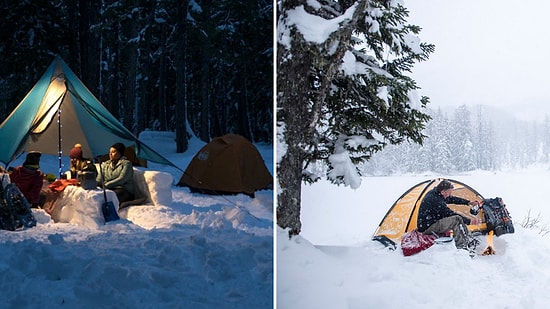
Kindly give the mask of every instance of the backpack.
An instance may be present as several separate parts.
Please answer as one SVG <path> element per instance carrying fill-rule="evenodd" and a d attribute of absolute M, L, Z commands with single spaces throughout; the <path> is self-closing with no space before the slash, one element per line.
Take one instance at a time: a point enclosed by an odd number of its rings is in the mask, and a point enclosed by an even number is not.
<path fill-rule="evenodd" d="M 36 224 L 36 220 L 33 215 L 27 200 L 16 185 L 11 182 L 4 187 L 0 183 L 0 229 L 14 231 L 18 229 L 34 227 Z"/>
<path fill-rule="evenodd" d="M 493 230 L 496 236 L 499 236 L 506 233 L 514 233 L 514 229 L 511 217 L 501 197 L 495 197 L 497 198 L 484 199 L 482 206 L 488 231 Z"/>

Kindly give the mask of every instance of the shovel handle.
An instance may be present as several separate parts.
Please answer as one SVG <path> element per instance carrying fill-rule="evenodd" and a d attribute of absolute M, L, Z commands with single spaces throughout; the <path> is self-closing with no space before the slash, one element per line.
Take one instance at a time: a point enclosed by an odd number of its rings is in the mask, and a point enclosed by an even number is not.
<path fill-rule="evenodd" d="M 104 199 L 105 203 L 107 203 L 107 197 L 105 188 L 104 183 L 104 177 L 102 167 L 101 157 L 98 157 L 99 165 L 100 174 L 101 178 L 101 186 L 103 191 Z"/>

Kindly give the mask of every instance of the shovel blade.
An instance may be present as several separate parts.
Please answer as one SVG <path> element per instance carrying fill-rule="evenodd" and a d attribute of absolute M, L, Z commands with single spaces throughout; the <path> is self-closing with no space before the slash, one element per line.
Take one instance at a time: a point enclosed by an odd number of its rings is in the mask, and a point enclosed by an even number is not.
<path fill-rule="evenodd" d="M 119 220 L 120 219 L 117 213 L 113 202 L 109 201 L 102 204 L 102 211 L 105 221 L 106 222 Z"/>

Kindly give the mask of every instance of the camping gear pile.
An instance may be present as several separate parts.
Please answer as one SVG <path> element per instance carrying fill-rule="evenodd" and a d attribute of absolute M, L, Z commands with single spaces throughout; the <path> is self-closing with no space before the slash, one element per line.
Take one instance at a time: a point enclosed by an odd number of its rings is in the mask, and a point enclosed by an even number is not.
<path fill-rule="evenodd" d="M 504 202 L 501 197 L 495 197 L 497 198 L 484 199 L 482 205 L 488 230 L 493 230 L 495 235 L 498 236 L 508 233 L 514 233 L 514 229 L 512 221 L 509 213 Z"/>
<path fill-rule="evenodd" d="M 97 188 L 96 175 L 96 173 L 92 171 L 79 171 L 77 174 L 77 180 L 81 187 L 86 190 L 89 190 Z"/>
<path fill-rule="evenodd" d="M 448 241 L 453 240 L 447 235 L 426 235 L 417 231 L 417 220 L 419 207 L 426 193 L 435 187 L 443 179 L 438 178 L 422 182 L 414 186 L 404 193 L 392 206 L 384 217 L 373 235 L 372 239 L 380 242 L 394 251 L 400 245 L 405 256 L 415 254 L 424 250 L 439 242 L 438 238 L 444 239 Z M 483 255 L 495 254 L 492 240 L 494 235 L 498 236 L 508 233 L 515 233 L 511 217 L 502 199 L 498 197 L 486 199 L 474 189 L 464 183 L 451 179 L 447 179 L 454 185 L 453 195 L 472 201 L 476 200 L 482 203 L 481 212 L 470 212 L 469 205 L 461 205 L 449 204 L 448 206 L 455 212 L 472 219 L 477 218 L 480 223 L 475 225 L 468 225 L 468 229 L 475 234 L 487 234 L 487 245 L 483 251 Z"/>
<path fill-rule="evenodd" d="M 0 183 L 0 229 L 12 231 L 19 230 L 36 226 L 36 220 L 33 215 L 28 202 L 25 197 L 14 183 L 10 183 L 7 174 L 3 173 Z"/>

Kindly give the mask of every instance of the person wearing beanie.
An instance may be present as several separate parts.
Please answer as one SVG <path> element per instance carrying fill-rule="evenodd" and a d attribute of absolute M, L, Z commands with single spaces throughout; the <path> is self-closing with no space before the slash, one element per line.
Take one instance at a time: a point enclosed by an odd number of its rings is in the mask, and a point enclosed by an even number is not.
<path fill-rule="evenodd" d="M 473 237 L 469 231 L 467 225 L 471 223 L 471 219 L 463 215 L 454 212 L 447 204 L 451 204 L 475 206 L 479 206 L 479 201 L 470 201 L 459 197 L 451 196 L 455 186 L 448 180 L 443 179 L 433 189 L 426 193 L 420 205 L 417 220 L 417 225 L 418 231 L 427 234 L 443 234 L 449 231 L 453 231 L 453 236 L 456 248 L 460 249 L 464 249 L 470 252 L 470 255 L 474 254 L 476 247 L 480 241 Z"/>
<path fill-rule="evenodd" d="M 40 193 L 43 185 L 44 175 L 40 168 L 40 163 L 41 153 L 36 151 L 27 152 L 26 158 L 23 164 L 14 168 L 10 175 L 10 181 L 16 185 L 32 207 L 39 207 L 40 199 Z"/>
<path fill-rule="evenodd" d="M 83 158 L 82 145 L 78 143 L 74 145 L 74 147 L 70 150 L 69 155 L 69 156 L 72 160 L 74 158 L 78 159 L 82 159 Z"/>
<path fill-rule="evenodd" d="M 120 203 L 128 201 L 134 200 L 135 196 L 134 190 L 135 186 L 133 176 L 134 173 L 132 163 L 124 157 L 125 147 L 123 143 L 114 143 L 109 150 L 109 160 L 101 163 L 100 172 L 97 176 L 96 180 L 100 186 L 102 183 L 106 189 L 109 189 L 115 192 Z"/>
<path fill-rule="evenodd" d="M 97 177 L 97 170 L 95 166 L 91 160 L 83 157 L 83 153 L 81 144 L 75 144 L 75 146 L 71 149 L 69 153 L 70 161 L 70 168 L 71 178 L 76 179 L 78 172 L 82 172 L 87 171 L 94 172 Z"/>

